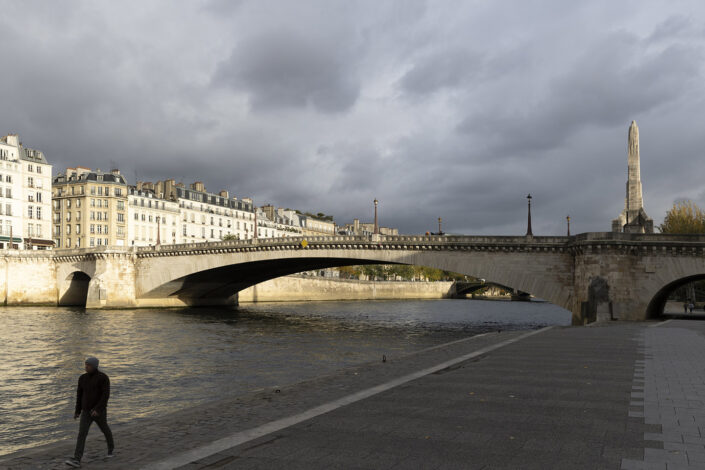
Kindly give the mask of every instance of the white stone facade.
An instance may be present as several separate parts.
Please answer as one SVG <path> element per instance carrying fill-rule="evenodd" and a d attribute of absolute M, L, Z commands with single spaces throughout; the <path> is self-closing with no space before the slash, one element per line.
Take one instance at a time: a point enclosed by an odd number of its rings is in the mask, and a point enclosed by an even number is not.
<path fill-rule="evenodd" d="M 53 244 L 51 240 L 51 192 L 52 168 L 41 151 L 24 147 L 16 134 L 0 138 L 0 247 L 6 248 L 10 242 L 10 233 L 12 233 L 12 246 L 21 249 L 50 249 Z"/>
<path fill-rule="evenodd" d="M 178 202 L 158 198 L 151 190 L 140 191 L 135 188 L 130 188 L 128 195 L 128 246 L 146 246 L 159 244 L 175 244 L 183 242 L 179 229 L 180 219 L 180 211 Z"/>

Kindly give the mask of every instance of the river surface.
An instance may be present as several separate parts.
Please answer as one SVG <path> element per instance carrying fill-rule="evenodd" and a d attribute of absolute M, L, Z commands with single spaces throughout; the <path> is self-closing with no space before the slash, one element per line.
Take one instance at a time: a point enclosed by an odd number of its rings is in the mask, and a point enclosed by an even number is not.
<path fill-rule="evenodd" d="M 246 304 L 235 310 L 190 309 L 90 310 L 69 308 L 0 307 L 0 455 L 60 439 L 74 439 L 78 424 L 72 419 L 77 378 L 82 372 L 84 358 L 93 354 L 101 360 L 101 369 L 110 376 L 112 389 L 109 405 L 109 422 L 119 424 L 165 413 L 229 395 L 242 394 L 265 387 L 294 383 L 352 365 L 407 353 L 490 330 L 505 329 L 532 329 L 548 325 L 566 325 L 570 323 L 570 313 L 549 303 L 466 300 L 426 300 L 422 301 L 371 301 Z"/>

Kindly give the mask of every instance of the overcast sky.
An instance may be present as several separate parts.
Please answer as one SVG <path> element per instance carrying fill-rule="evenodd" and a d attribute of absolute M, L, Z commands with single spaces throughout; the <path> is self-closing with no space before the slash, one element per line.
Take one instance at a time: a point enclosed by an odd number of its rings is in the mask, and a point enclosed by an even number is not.
<path fill-rule="evenodd" d="M 659 223 L 674 200 L 687 197 L 705 206 L 705 90 L 702 71 L 705 48 L 705 1 L 481 1 L 204 1 L 0 1 L 0 134 L 19 133 L 25 145 L 43 150 L 58 174 L 68 166 L 119 167 L 130 182 L 171 178 L 188 183 L 201 179 L 211 191 L 226 189 L 238 197 L 251 196 L 258 205 L 267 203 L 334 215 L 341 224 L 357 217 L 371 221 L 374 197 L 380 199 L 380 222 L 411 234 L 435 229 L 437 216 L 443 216 L 446 231 L 473 234 L 523 234 L 526 229 L 526 193 L 532 193 L 535 235 L 564 234 L 566 215 L 571 214 L 573 232 L 606 231 L 624 206 L 627 160 L 627 129 L 633 118 L 640 126 L 642 179 L 646 212 Z"/>

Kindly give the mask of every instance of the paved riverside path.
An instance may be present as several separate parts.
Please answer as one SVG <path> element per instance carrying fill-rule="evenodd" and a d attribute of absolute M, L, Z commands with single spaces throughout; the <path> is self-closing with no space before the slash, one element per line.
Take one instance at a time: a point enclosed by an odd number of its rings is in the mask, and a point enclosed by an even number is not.
<path fill-rule="evenodd" d="M 184 469 L 209 468 L 379 468 L 558 469 L 705 468 L 697 462 L 702 426 L 700 400 L 705 379 L 699 353 L 705 342 L 705 322 L 674 321 L 660 325 L 615 323 L 604 326 L 550 329 L 505 345 L 474 358 L 236 446 L 189 458 L 214 442 L 227 441 L 228 436 L 298 413 L 460 356 L 520 338 L 525 332 L 494 333 L 381 363 L 369 364 L 281 389 L 280 393 L 270 390 L 202 406 L 115 430 L 118 454 L 111 462 L 99 459 L 104 443 L 98 431 L 90 431 L 84 468 L 158 468 L 158 462 L 178 461 Z M 62 468 L 60 462 L 72 452 L 70 441 L 0 458 L 0 468 Z M 682 399 L 667 410 L 662 404 Z"/>

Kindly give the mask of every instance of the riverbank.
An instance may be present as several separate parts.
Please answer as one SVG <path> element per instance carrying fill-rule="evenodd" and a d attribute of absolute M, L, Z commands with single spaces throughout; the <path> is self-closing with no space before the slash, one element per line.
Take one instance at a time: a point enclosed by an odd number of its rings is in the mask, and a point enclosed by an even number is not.
<path fill-rule="evenodd" d="M 411 354 L 370 363 L 286 387 L 270 388 L 244 396 L 226 399 L 116 429 L 117 457 L 109 461 L 102 460 L 103 441 L 96 430 L 90 435 L 84 468 L 228 468 L 416 468 L 423 464 L 427 468 L 626 468 L 666 468 L 666 462 L 679 464 L 683 468 L 699 468 L 705 440 L 692 434 L 698 431 L 700 407 L 677 394 L 686 389 L 705 395 L 705 388 L 697 359 L 705 353 L 705 323 L 673 321 L 663 324 L 632 324 L 614 323 L 588 328 L 555 328 L 539 331 L 490 333 L 442 345 Z M 61 460 L 71 453 L 71 441 L 0 458 L 0 466 L 7 468 L 61 468 Z"/>
<path fill-rule="evenodd" d="M 373 300 L 413 300 L 449 298 L 452 294 L 453 281 L 428 282 L 396 281 L 366 281 L 319 277 L 297 276 L 285 276 L 263 282 L 239 292 L 238 299 L 240 303 L 263 302 L 322 301 Z"/>

